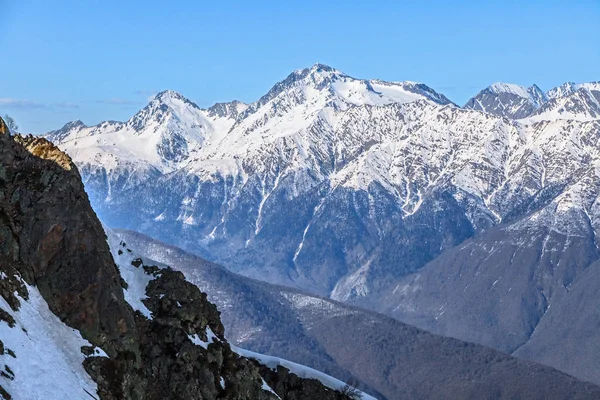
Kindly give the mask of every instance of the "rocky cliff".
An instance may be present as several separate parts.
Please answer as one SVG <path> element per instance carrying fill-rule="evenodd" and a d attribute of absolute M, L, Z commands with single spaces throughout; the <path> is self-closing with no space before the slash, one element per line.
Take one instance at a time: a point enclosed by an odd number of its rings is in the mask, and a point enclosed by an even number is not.
<path fill-rule="evenodd" d="M 319 381 L 302 379 L 287 371 L 279 377 L 266 376 L 257 362 L 238 355 L 227 343 L 217 309 L 198 288 L 185 280 L 182 274 L 164 266 L 149 265 L 140 259 L 131 260 L 131 267 L 137 270 L 134 279 L 147 279 L 142 301 L 148 312 L 143 314 L 127 301 L 129 284 L 136 283 L 124 279 L 112 256 L 104 230 L 91 207 L 78 171 L 69 157 L 44 138 L 9 136 L 5 123 L 0 120 L 0 296 L 0 360 L 4 365 L 0 383 L 0 394 L 4 399 L 21 398 L 32 393 L 22 391 L 43 381 L 48 389 L 46 398 L 58 398 L 57 388 L 68 383 L 58 380 L 61 372 L 67 375 L 79 368 L 72 360 L 81 359 L 87 375 L 82 372 L 74 382 L 92 380 L 85 386 L 70 388 L 75 398 L 126 399 L 300 399 L 304 398 L 349 399 L 347 395 L 325 387 Z M 56 324 L 82 343 L 81 354 L 65 353 L 72 343 L 60 342 L 61 335 L 45 324 L 57 316 Z M 42 367 L 38 361 L 47 359 L 45 352 L 50 347 L 39 343 L 60 343 L 57 349 L 68 368 L 59 368 L 62 364 L 51 359 Z M 123 242 L 116 254 L 131 252 Z M 278 382 L 273 391 L 265 381 Z M 39 372 L 35 382 L 25 379 Z M 35 356 L 25 354 L 33 348 Z M 293 385 L 280 383 L 293 380 Z"/>

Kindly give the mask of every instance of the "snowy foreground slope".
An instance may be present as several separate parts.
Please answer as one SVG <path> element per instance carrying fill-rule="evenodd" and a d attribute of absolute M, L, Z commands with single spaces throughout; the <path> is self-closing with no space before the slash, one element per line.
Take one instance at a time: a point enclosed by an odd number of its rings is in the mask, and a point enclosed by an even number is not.
<path fill-rule="evenodd" d="M 244 275 L 306 290 L 323 296 L 383 312 L 427 329 L 516 353 L 530 340 L 549 309 L 559 304 L 587 267 L 600 258 L 596 236 L 600 225 L 599 189 L 600 93 L 598 83 L 566 84 L 544 93 L 535 86 L 524 88 L 510 84 L 492 84 L 461 108 L 423 84 L 356 79 L 327 66 L 317 65 L 292 73 L 256 102 L 247 105 L 234 102 L 202 110 L 175 92 L 161 92 L 149 105 L 125 123 L 106 122 L 90 128 L 76 122 L 47 135 L 72 156 L 80 168 L 95 210 L 109 226 L 132 229 L 179 246 Z M 580 365 L 551 364 L 600 383 L 594 364 L 582 361 Z M 564 329 L 584 330 L 585 320 Z M 513 286 L 508 278 L 520 281 Z"/>
<path fill-rule="evenodd" d="M 54 399 L 77 398 L 85 398 L 90 395 L 96 395 L 96 384 L 84 369 L 83 364 L 85 357 L 81 350 L 81 346 L 91 346 L 89 342 L 83 339 L 78 331 L 65 325 L 49 309 L 47 304 L 36 288 L 25 284 L 27 299 L 19 298 L 20 306 L 18 311 L 10 314 L 14 321 L 0 323 L 0 339 L 3 344 L 3 354 L 0 359 L 4 365 L 4 378 L 1 387 L 15 399 L 46 399 L 51 394 Z M 0 296 L 0 309 L 10 311 L 10 305 Z M 103 351 L 95 348 L 96 355 L 105 355 Z"/>

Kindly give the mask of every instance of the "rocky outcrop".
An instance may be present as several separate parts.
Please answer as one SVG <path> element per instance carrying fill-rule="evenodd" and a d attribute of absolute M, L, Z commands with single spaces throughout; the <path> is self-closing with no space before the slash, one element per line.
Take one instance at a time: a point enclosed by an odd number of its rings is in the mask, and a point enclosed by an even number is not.
<path fill-rule="evenodd" d="M 41 138 L 0 135 L 0 182 L 0 217 L 1 269 L 14 277 L 16 272 L 28 284 L 37 287 L 53 313 L 68 325 L 79 330 L 84 338 L 104 349 L 111 358 L 120 358 L 129 353 L 130 370 L 140 368 L 140 352 L 136 343 L 137 329 L 131 308 L 124 302 L 119 273 L 111 257 L 102 227 L 90 205 L 78 172 L 68 156 L 46 140 Z M 142 393 L 144 383 L 124 373 L 121 390 L 126 393 Z M 9 271 L 12 264 L 17 271 Z"/>
<path fill-rule="evenodd" d="M 182 273 L 143 264 L 140 259 L 136 267 L 153 277 L 146 290 L 147 298 L 144 303 L 152 313 L 152 320 L 137 312 L 135 316 L 142 367 L 136 372 L 147 382 L 142 398 L 149 400 L 170 398 L 199 399 L 230 398 L 235 399 L 272 399 L 273 395 L 262 389 L 262 379 L 258 368 L 251 362 L 234 353 L 224 337 L 224 329 L 215 306 L 207 301 L 206 296 L 197 287 L 186 281 Z M 103 399 L 121 399 L 124 394 L 113 389 L 119 387 L 119 376 L 111 371 L 119 371 L 133 360 L 111 359 L 103 357 L 88 357 L 85 362 L 86 368 L 99 385 L 99 393 Z"/>
<path fill-rule="evenodd" d="M 279 364 L 274 370 L 255 362 L 256 366 L 260 369 L 262 375 L 269 386 L 281 397 L 281 393 L 287 398 L 291 400 L 309 400 L 317 398 L 321 400 L 342 400 L 350 398 L 360 399 L 357 393 L 353 396 L 354 392 L 351 390 L 344 390 L 345 394 L 339 391 L 329 390 L 323 391 L 319 381 L 312 379 L 303 379 L 292 373 L 287 369 Z"/>
<path fill-rule="evenodd" d="M 0 323 L 13 324 L 11 312 L 19 311 L 20 299 L 27 300 L 27 285 L 37 288 L 53 313 L 67 325 L 78 330 L 93 346 L 81 348 L 87 356 L 83 365 L 97 385 L 100 399 L 162 399 L 169 398 L 192 399 L 273 399 L 278 396 L 265 388 L 259 365 L 234 353 L 224 337 L 224 330 L 216 308 L 197 287 L 186 281 L 181 273 L 140 262 L 135 263 L 142 273 L 153 277 L 146 289 L 145 306 L 153 313 L 150 317 L 132 309 L 125 299 L 123 289 L 127 286 L 113 260 L 103 228 L 90 205 L 78 171 L 69 157 L 47 140 L 33 137 L 9 136 L 4 122 L 0 120 L 0 249 L 0 293 L 12 310 L 0 310 Z M 318 391 L 331 392 L 318 382 L 314 398 L 319 398 Z M 98 356 L 97 348 L 103 349 L 108 357 Z M 280 399 L 292 398 L 281 392 Z M 5 347 L 0 343 L 1 354 Z M 8 391 L 3 397 L 10 398 Z"/>

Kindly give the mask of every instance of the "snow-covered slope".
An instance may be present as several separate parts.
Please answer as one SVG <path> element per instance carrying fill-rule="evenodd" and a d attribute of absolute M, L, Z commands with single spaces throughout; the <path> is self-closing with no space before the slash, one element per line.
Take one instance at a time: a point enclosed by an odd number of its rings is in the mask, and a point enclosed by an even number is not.
<path fill-rule="evenodd" d="M 162 91 L 151 102 L 125 123 L 112 121 L 104 122 L 89 128 L 79 121 L 71 122 L 58 131 L 50 132 L 47 136 L 56 142 L 63 143 L 65 149 L 69 150 L 75 162 L 95 162 L 109 168 L 116 168 L 122 161 L 136 162 L 156 168 L 162 172 L 169 172 L 180 167 L 182 162 L 186 162 L 191 152 L 203 147 L 210 147 L 221 139 L 220 135 L 226 133 L 233 123 L 235 114 L 246 107 L 241 103 L 223 104 L 211 110 L 202 110 L 195 104 L 174 91 Z M 96 157 L 107 157 L 100 160 Z"/>
<path fill-rule="evenodd" d="M 35 399 L 88 398 L 96 395 L 97 386 L 82 366 L 85 357 L 81 350 L 81 346 L 92 346 L 89 342 L 82 338 L 78 331 L 67 326 L 49 310 L 48 305 L 35 287 L 22 282 L 28 294 L 25 299 L 19 296 L 20 305 L 15 312 L 4 298 L 0 296 L 0 309 L 11 317 L 3 315 L 0 322 L 0 341 L 2 348 L 0 359 L 3 365 L 2 380 L 2 387 L 16 400 Z M 105 357 L 106 355 L 101 349 L 95 348 L 95 356 Z"/>
<path fill-rule="evenodd" d="M 530 101 L 534 105 L 539 107 L 542 103 L 546 101 L 546 96 L 537 85 L 533 85 L 527 88 L 515 84 L 503 83 L 499 82 L 492 84 L 489 88 L 492 93 L 499 94 L 503 93 L 512 94 L 521 97 Z"/>

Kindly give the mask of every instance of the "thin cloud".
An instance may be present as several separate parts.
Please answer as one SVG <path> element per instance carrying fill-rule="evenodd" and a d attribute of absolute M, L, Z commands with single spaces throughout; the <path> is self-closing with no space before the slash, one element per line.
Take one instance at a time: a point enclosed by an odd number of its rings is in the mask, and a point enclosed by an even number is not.
<path fill-rule="evenodd" d="M 115 98 L 111 98 L 113 99 L 108 99 L 96 100 L 96 103 L 102 104 L 113 105 L 127 106 L 131 105 L 135 105 L 139 104 L 139 102 L 125 99 Z"/>
<path fill-rule="evenodd" d="M 47 103 L 43 103 L 35 101 L 25 99 L 5 98 L 0 98 L 0 107 L 10 109 L 33 110 L 38 110 L 42 109 L 47 110 L 71 110 L 80 108 L 79 104 L 70 102 Z"/>
<path fill-rule="evenodd" d="M 141 96 L 145 96 L 147 102 L 148 100 L 148 102 L 152 101 L 159 92 L 158 90 L 137 90 L 133 93 Z"/>
<path fill-rule="evenodd" d="M 159 92 L 156 90 L 137 90 L 133 93 L 136 95 L 151 96 L 158 94 L 157 93 Z"/>
<path fill-rule="evenodd" d="M 7 108 L 18 109 L 40 109 L 47 108 L 49 107 L 45 104 L 34 101 L 22 99 L 6 98 L 0 98 L 0 106 Z"/>
<path fill-rule="evenodd" d="M 56 107 L 62 109 L 78 109 L 81 107 L 78 105 L 79 104 L 66 102 L 63 102 L 55 104 Z"/>

